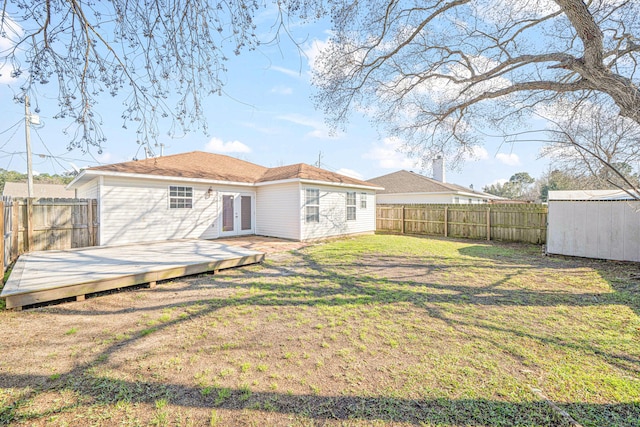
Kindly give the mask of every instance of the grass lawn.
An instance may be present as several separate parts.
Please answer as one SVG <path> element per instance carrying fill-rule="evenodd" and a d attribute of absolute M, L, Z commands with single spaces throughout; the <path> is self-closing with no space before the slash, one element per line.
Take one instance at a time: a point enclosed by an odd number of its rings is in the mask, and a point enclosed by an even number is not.
<path fill-rule="evenodd" d="M 295 425 L 560 426 L 640 426 L 640 265 L 545 256 L 537 246 L 378 235 L 322 243 L 289 253 L 274 254 L 264 264 L 161 283 L 156 289 L 114 293 L 80 302 L 0 314 L 0 424 L 31 425 Z"/>

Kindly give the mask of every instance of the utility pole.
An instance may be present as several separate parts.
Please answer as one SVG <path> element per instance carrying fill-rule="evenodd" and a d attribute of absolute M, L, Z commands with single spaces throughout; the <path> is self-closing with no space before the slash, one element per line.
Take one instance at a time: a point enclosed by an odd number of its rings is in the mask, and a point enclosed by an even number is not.
<path fill-rule="evenodd" d="M 32 122 L 30 113 L 29 108 L 29 99 L 28 95 L 25 95 L 25 134 L 26 140 L 27 162 L 28 189 L 28 197 L 30 198 L 34 197 L 33 181 L 32 158 L 31 146 L 30 133 L 30 126 Z"/>
<path fill-rule="evenodd" d="M 321 163 L 322 153 L 320 150 L 318 156 L 318 162 L 317 160 L 316 166 L 319 168 L 321 168 Z"/>

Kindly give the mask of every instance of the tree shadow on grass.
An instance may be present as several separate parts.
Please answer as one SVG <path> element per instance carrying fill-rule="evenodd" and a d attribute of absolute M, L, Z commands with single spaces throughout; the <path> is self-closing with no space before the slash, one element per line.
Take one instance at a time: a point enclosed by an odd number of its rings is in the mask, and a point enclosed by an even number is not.
<path fill-rule="evenodd" d="M 503 333 L 507 337 L 525 337 L 545 344 L 595 353 L 622 369 L 637 373 L 640 361 L 633 356 L 598 350 L 588 343 L 567 341 L 555 336 L 538 334 L 506 325 L 484 322 L 468 318 L 454 318 L 442 309 L 443 305 L 508 306 L 565 306 L 578 307 L 620 303 L 627 300 L 615 294 L 544 292 L 525 289 L 500 288 L 506 277 L 480 287 L 472 287 L 461 284 L 440 283 L 408 277 L 386 278 L 377 273 L 380 263 L 358 262 L 356 271 L 344 270 L 340 264 L 319 263 L 310 253 L 298 252 L 292 265 L 269 265 L 264 268 L 243 269 L 215 276 L 199 276 L 192 279 L 184 291 L 210 287 L 243 291 L 242 295 L 226 298 L 193 299 L 185 304 L 195 308 L 187 319 L 179 318 L 154 326 L 154 334 L 234 305 L 277 306 L 342 306 L 408 303 L 425 310 L 431 317 L 445 322 L 450 326 L 463 328 L 472 338 L 488 340 L 497 348 L 504 348 L 504 343 L 493 340 L 478 332 L 483 330 Z M 162 399 L 185 408 L 222 408 L 232 410 L 260 409 L 278 414 L 297 416 L 319 421 L 342 420 L 380 421 L 392 423 L 429 424 L 447 426 L 470 425 L 495 426 L 560 426 L 571 424 L 543 401 L 531 394 L 532 401 L 514 402 L 486 399 L 407 399 L 390 396 L 326 396 L 261 392 L 248 392 L 243 389 L 231 389 L 224 400 L 216 403 L 216 390 L 205 396 L 200 388 L 176 384 L 139 381 L 131 382 L 97 375 L 94 368 L 114 354 L 143 338 L 148 332 L 140 331 L 105 347 L 92 360 L 54 378 L 36 375 L 3 374 L 0 378 L 0 387 L 24 390 L 24 394 L 0 409 L 0 423 L 35 420 L 52 414 L 26 414 L 20 411 L 20 406 L 34 395 L 27 390 L 46 391 L 72 391 L 102 404 L 114 404 L 119 401 L 149 403 Z M 638 426 L 640 415 L 640 402 L 622 402 L 608 405 L 582 402 L 557 404 L 584 425 Z M 403 267 L 424 268 L 419 257 L 386 259 L 385 268 Z M 52 309 L 58 314 L 117 315 L 118 311 L 86 311 L 64 306 Z M 164 303 L 143 308 L 152 311 L 186 305 L 173 303 L 168 297 Z M 500 263 L 512 262 L 503 253 L 489 258 L 499 268 L 508 268 Z M 525 269 L 540 268 L 541 264 L 521 263 L 510 275 Z M 462 267 L 448 265 L 444 259 L 437 263 L 439 270 Z M 151 292 L 175 293 L 176 289 L 165 289 L 161 285 Z M 290 277 L 289 283 L 278 283 L 282 277 Z M 69 408 L 65 406 L 54 411 L 63 412 Z"/>
<path fill-rule="evenodd" d="M 523 262 L 529 267 L 539 269 L 591 269 L 597 272 L 599 276 L 607 282 L 614 292 L 610 294 L 598 294 L 586 295 L 587 306 L 590 298 L 598 305 L 612 303 L 625 305 L 632 309 L 636 315 L 640 316 L 640 263 L 604 260 L 554 255 L 533 257 L 529 255 L 522 256 L 517 250 L 520 245 L 514 244 L 513 251 L 503 244 L 488 244 L 486 245 L 476 245 L 464 247 L 459 250 L 460 254 L 466 256 L 493 262 L 497 269 L 502 265 Z"/>
<path fill-rule="evenodd" d="M 201 388 L 172 384 L 139 381 L 133 382 L 93 375 L 90 371 L 78 368 L 53 380 L 43 376 L 17 375 L 5 375 L 0 378 L 0 387 L 5 388 L 28 384 L 42 390 L 71 391 L 89 399 L 93 405 L 112 405 L 120 402 L 153 404 L 162 398 L 173 405 L 186 409 L 197 408 L 221 408 L 233 411 L 258 410 L 320 421 L 337 421 L 356 420 L 372 422 L 376 421 L 422 425 L 454 426 L 471 425 L 492 427 L 505 426 L 571 426 L 574 419 L 586 421 L 585 425 L 636 426 L 640 410 L 640 403 L 599 404 L 573 403 L 557 404 L 569 417 L 553 409 L 544 401 L 536 400 L 514 403 L 505 401 L 485 399 L 410 399 L 382 396 L 329 396 L 268 392 L 252 392 L 245 389 L 213 388 L 204 393 Z M 52 410 L 24 413 L 19 411 L 20 405 L 33 396 L 33 391 L 0 408 L 0 424 L 32 421 L 77 409 L 72 403 Z"/>

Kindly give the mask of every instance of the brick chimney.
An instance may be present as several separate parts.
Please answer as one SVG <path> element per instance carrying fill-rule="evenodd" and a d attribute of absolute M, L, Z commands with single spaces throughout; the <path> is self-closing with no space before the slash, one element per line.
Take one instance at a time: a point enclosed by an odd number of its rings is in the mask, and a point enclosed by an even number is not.
<path fill-rule="evenodd" d="M 440 182 L 444 183 L 446 182 L 446 178 L 445 165 L 444 160 L 442 156 L 438 156 L 437 158 L 433 160 L 433 179 L 434 179 Z"/>

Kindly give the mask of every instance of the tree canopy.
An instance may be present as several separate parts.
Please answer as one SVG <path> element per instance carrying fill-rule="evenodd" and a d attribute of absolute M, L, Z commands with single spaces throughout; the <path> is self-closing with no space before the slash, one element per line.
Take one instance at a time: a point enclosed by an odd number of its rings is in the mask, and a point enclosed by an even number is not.
<path fill-rule="evenodd" d="M 68 120 L 72 146 L 86 149 L 91 146 L 100 147 L 105 140 L 101 127 L 101 111 L 98 106 L 101 95 L 123 96 L 124 103 L 121 115 L 123 126 L 135 128 L 139 145 L 154 142 L 158 135 L 158 121 L 164 118 L 171 120 L 175 129 L 189 130 L 194 127 L 207 128 L 201 102 L 208 95 L 221 93 L 229 55 L 237 55 L 244 49 L 253 49 L 262 42 L 255 31 L 254 16 L 268 5 L 277 4 L 268 0 L 197 1 L 181 0 L 110 1 L 50 0 L 3 0 L 0 25 L 0 66 L 4 74 L 9 74 L 21 82 L 23 94 L 29 94 L 37 104 L 38 86 L 55 85 L 59 110 L 55 118 Z M 283 19 L 281 15 L 273 21 L 276 29 Z"/>
<path fill-rule="evenodd" d="M 628 118 L 618 115 L 609 102 L 603 100 L 597 103 L 588 102 L 562 112 L 556 113 L 554 117 L 549 119 L 552 124 L 548 132 L 549 136 L 548 142 L 541 153 L 551 158 L 552 166 L 579 179 L 586 184 L 590 181 L 601 181 L 598 185 L 602 188 L 616 187 L 627 189 L 637 186 L 632 165 L 637 164 L 640 159 L 640 124 Z"/>
<path fill-rule="evenodd" d="M 506 134 L 539 108 L 571 108 L 600 96 L 610 101 L 620 115 L 640 124 L 640 80 L 637 67 L 640 56 L 640 2 L 628 0 L 517 0 L 366 0 L 353 3 L 345 0 L 332 8 L 333 34 L 326 48 L 316 63 L 315 80 L 318 90 L 316 101 L 333 123 L 339 126 L 346 121 L 353 110 L 364 111 L 387 132 L 400 136 L 405 142 L 404 150 L 430 159 L 443 152 L 450 159 L 460 159 L 472 152 L 474 145 L 480 143 L 482 134 L 497 128 Z"/>
<path fill-rule="evenodd" d="M 527 200 L 536 199 L 537 194 L 533 194 L 530 190 L 532 185 L 536 180 L 526 172 L 519 172 L 511 176 L 510 180 L 502 184 L 498 183 L 483 187 L 483 191 L 498 196 L 516 200 L 520 199 Z"/>
<path fill-rule="evenodd" d="M 140 145 L 157 139 L 159 119 L 167 118 L 176 129 L 207 128 L 201 101 L 205 96 L 223 92 L 227 58 L 277 39 L 288 23 L 328 16 L 332 21 L 331 37 L 321 55 L 314 62 L 314 82 L 318 89 L 316 102 L 333 124 L 340 127 L 354 110 L 364 112 L 387 134 L 402 138 L 405 152 L 428 159 L 443 154 L 451 163 L 473 153 L 474 145 L 481 143 L 482 134 L 494 128 L 506 133 L 537 108 L 575 108 L 588 101 L 606 98 L 620 115 L 640 124 L 640 80 L 637 69 L 640 52 L 640 3 L 634 0 L 465 0 L 211 0 L 194 2 L 187 0 L 103 1 L 55 0 L 4 0 L 0 25 L 0 68 L 22 82 L 23 93 L 36 95 L 39 85 L 55 85 L 58 99 L 58 118 L 68 120 L 72 147 L 100 147 L 104 141 L 98 104 L 102 93 L 126 98 L 121 115 L 124 126 L 134 126 Z M 256 32 L 255 16 L 267 7 L 275 11 L 272 30 L 264 41 Z"/>

